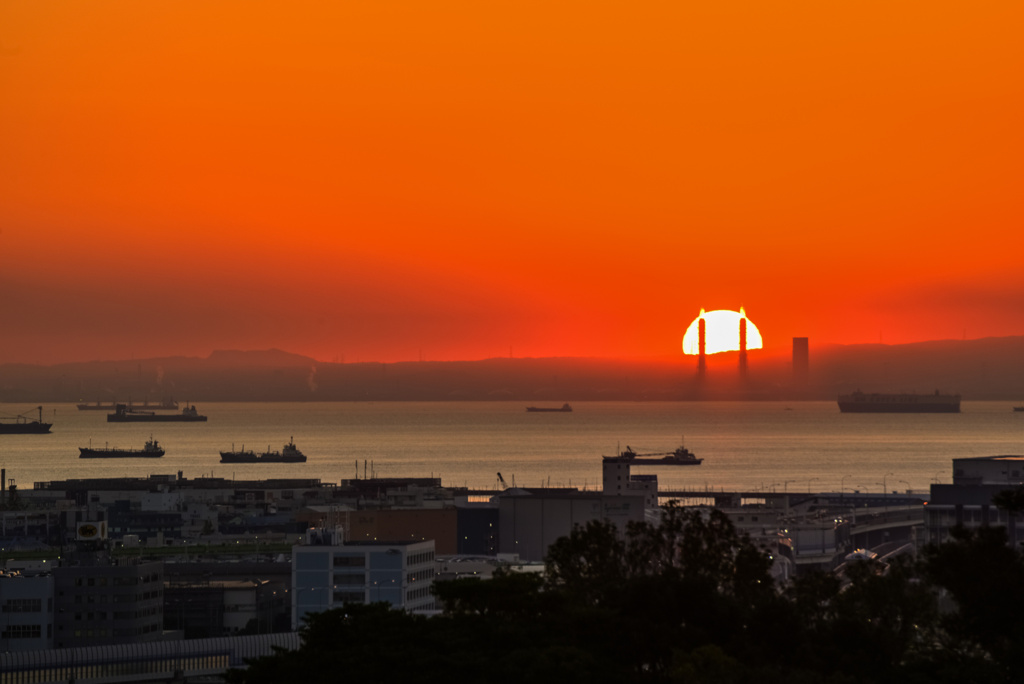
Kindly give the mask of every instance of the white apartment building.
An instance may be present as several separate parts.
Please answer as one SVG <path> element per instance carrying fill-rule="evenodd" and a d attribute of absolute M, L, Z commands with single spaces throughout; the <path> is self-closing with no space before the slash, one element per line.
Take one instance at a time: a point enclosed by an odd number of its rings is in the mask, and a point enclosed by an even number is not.
<path fill-rule="evenodd" d="M 348 603 L 389 603 L 393 608 L 411 611 L 428 611 L 436 608 L 432 588 L 435 573 L 434 540 L 411 542 L 345 542 L 340 528 L 309 530 L 304 544 L 292 547 L 292 627 L 297 630 L 307 614 L 324 611 Z"/>

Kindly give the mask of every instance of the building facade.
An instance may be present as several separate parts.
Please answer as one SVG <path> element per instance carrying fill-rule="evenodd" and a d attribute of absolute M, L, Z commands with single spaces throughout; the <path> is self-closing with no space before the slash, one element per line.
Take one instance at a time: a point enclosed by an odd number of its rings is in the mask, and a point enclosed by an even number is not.
<path fill-rule="evenodd" d="M 78 563 L 54 568 L 54 647 L 61 648 L 156 641 L 162 639 L 163 623 L 163 562 L 111 564 L 108 559 L 101 557 L 91 558 L 85 557 L 72 562 Z"/>
<path fill-rule="evenodd" d="M 435 573 L 435 553 L 433 540 L 386 542 L 345 542 L 340 528 L 310 530 L 307 535 L 305 544 L 293 547 L 292 581 L 293 629 L 298 629 L 308 614 L 320 612 L 349 603 L 389 603 L 393 608 L 411 611 L 431 611 L 436 605 L 432 590 Z"/>
<path fill-rule="evenodd" d="M 17 572 L 0 572 L 0 652 L 39 650 L 53 647 L 53 610 L 54 582 L 51 574 L 28 575 Z"/>
<path fill-rule="evenodd" d="M 925 508 L 925 543 L 941 544 L 949 539 L 951 529 L 958 526 L 970 529 L 985 526 L 1006 526 L 1010 545 L 1017 546 L 1024 541 L 1024 523 L 1019 516 L 1011 522 L 1009 514 L 992 504 L 993 497 L 1003 491 L 1014 489 L 1024 485 L 1024 455 L 1000 455 L 995 456 L 953 459 L 953 484 L 932 484 L 929 504 Z"/>

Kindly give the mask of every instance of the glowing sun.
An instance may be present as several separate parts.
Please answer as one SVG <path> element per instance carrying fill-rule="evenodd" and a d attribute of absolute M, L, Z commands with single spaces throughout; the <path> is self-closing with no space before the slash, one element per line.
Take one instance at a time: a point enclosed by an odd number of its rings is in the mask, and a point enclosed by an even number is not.
<path fill-rule="evenodd" d="M 711 354 L 729 351 L 738 351 L 740 347 L 739 338 L 740 319 L 746 319 L 746 349 L 758 349 L 763 347 L 762 338 L 756 326 L 746 316 L 742 308 L 738 312 L 727 310 L 717 310 L 706 312 L 702 309 L 699 316 L 688 326 L 682 341 L 683 354 L 699 355 L 699 322 L 703 318 L 705 322 L 705 354 Z"/>

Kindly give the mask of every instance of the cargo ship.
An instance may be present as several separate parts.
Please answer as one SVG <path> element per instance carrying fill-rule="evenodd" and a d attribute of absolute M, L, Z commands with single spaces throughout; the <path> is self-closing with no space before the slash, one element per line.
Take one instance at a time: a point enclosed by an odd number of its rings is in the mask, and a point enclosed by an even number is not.
<path fill-rule="evenodd" d="M 178 414 L 158 414 L 153 411 L 132 410 L 126 404 L 117 404 L 114 413 L 107 415 L 107 422 L 204 422 L 208 420 L 206 416 L 200 415 L 194 405 L 186 405 Z"/>
<path fill-rule="evenodd" d="M 38 419 L 32 419 L 23 414 L 10 418 L 0 417 L 0 434 L 44 434 L 49 433 L 53 423 L 45 423 L 42 419 L 42 406 L 38 407 L 39 416 Z"/>
<path fill-rule="evenodd" d="M 86 448 L 79 447 L 80 453 L 80 458 L 136 458 L 140 457 L 149 458 L 158 458 L 164 456 L 165 452 L 159 445 L 157 441 L 152 438 L 145 443 L 144 449 L 139 450 L 135 449 L 103 448 L 95 448 L 90 447 Z"/>
<path fill-rule="evenodd" d="M 570 404 L 566 403 L 561 407 L 557 408 L 539 407 L 530 406 L 526 408 L 526 412 L 573 412 Z"/>
<path fill-rule="evenodd" d="M 934 394 L 898 393 L 866 393 L 859 391 L 838 396 L 838 404 L 841 412 L 858 413 L 959 413 L 961 398 L 960 394 L 944 394 L 936 390 Z"/>
<path fill-rule="evenodd" d="M 179 409 L 179 403 L 172 399 L 168 399 L 157 403 L 151 404 L 146 400 L 140 405 L 134 405 L 130 400 L 127 406 L 129 411 L 140 410 L 170 410 L 175 411 Z M 116 410 L 117 406 L 117 402 L 105 403 L 98 401 L 94 403 L 81 403 L 75 404 L 78 410 Z"/>
<path fill-rule="evenodd" d="M 236 452 L 232 446 L 232 451 L 220 453 L 222 463 L 299 463 L 306 462 L 307 457 L 298 450 L 291 438 L 289 443 L 284 445 L 282 451 L 270 451 L 269 445 L 266 452 L 258 454 L 251 450 L 247 451 L 243 449 Z"/>
<path fill-rule="evenodd" d="M 636 465 L 699 465 L 704 461 L 682 446 L 671 452 L 642 453 L 638 454 L 628 446 L 616 457 L 603 457 L 608 461 L 627 462 Z"/>

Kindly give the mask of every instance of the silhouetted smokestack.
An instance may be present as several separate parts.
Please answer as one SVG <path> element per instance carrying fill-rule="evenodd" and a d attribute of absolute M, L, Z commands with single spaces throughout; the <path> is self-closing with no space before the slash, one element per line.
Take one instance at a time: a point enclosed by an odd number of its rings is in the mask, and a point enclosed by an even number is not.
<path fill-rule="evenodd" d="M 740 318 L 739 325 L 739 340 L 740 344 L 739 355 L 739 369 L 741 377 L 745 378 L 747 374 L 747 321 L 745 316 Z"/>
<path fill-rule="evenodd" d="M 703 379 L 706 374 L 706 322 L 703 316 L 703 308 L 698 322 L 699 330 L 699 347 L 698 370 L 698 375 L 699 379 Z"/>
<path fill-rule="evenodd" d="M 792 356 L 793 378 L 795 384 L 800 385 L 805 385 L 808 379 L 809 371 L 809 338 L 805 337 L 794 337 L 792 341 Z"/>

